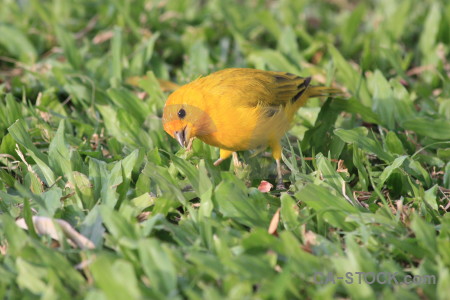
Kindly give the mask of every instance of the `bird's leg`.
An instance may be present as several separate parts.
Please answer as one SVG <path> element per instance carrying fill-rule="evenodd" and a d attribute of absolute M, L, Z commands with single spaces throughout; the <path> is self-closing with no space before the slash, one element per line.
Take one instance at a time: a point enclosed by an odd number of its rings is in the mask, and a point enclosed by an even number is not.
<path fill-rule="evenodd" d="M 275 160 L 276 160 L 277 168 L 277 184 L 276 188 L 279 190 L 285 190 L 285 187 L 283 181 L 281 169 L 281 164 L 282 148 L 280 142 L 281 141 L 276 140 L 275 141 L 271 141 L 269 144 L 272 150 L 272 155 Z"/>
<path fill-rule="evenodd" d="M 221 163 L 226 159 L 231 156 L 234 152 L 232 151 L 221 149 L 220 150 L 220 154 L 219 159 L 214 162 L 214 166 L 218 166 Z"/>
<path fill-rule="evenodd" d="M 284 190 L 285 188 L 282 175 L 281 168 L 281 162 L 278 158 L 278 160 L 276 160 L 277 168 L 277 190 Z"/>
<path fill-rule="evenodd" d="M 242 163 L 240 162 L 238 157 L 237 152 L 233 152 L 232 155 L 234 167 L 237 168 L 242 167 Z"/>

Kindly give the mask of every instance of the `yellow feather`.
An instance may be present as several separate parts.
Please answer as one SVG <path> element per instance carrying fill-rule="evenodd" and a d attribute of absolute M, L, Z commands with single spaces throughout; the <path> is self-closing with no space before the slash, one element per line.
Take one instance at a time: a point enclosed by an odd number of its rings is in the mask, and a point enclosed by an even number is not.
<path fill-rule="evenodd" d="M 176 134 L 181 144 L 191 137 L 197 137 L 206 143 L 221 148 L 221 161 L 230 155 L 234 151 L 246 150 L 269 146 L 272 148 L 274 157 L 278 164 L 281 157 L 281 151 L 280 140 L 290 127 L 293 117 L 298 109 L 305 104 L 308 98 L 320 96 L 331 96 L 341 94 L 341 90 L 325 87 L 319 87 L 310 85 L 311 78 L 303 78 L 293 74 L 282 72 L 276 72 L 242 68 L 233 68 L 220 71 L 198 79 L 181 87 L 169 96 L 164 109 L 163 122 L 165 130 L 174 138 Z"/>

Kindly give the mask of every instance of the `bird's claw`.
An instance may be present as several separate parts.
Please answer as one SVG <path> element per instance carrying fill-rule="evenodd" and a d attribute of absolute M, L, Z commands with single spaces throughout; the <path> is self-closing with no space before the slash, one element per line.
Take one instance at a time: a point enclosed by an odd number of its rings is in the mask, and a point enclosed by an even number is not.
<path fill-rule="evenodd" d="M 286 188 L 283 181 L 281 180 L 279 180 L 276 186 L 276 189 L 279 190 L 286 190 Z"/>

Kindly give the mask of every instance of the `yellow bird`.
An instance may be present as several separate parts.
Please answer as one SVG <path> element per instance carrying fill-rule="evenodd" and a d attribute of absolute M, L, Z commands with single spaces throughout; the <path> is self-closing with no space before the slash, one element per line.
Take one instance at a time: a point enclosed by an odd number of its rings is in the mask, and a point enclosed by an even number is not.
<path fill-rule="evenodd" d="M 315 86 L 310 85 L 311 77 L 304 78 L 287 72 L 276 72 L 245 68 L 231 68 L 219 71 L 197 79 L 192 82 L 181 87 L 171 94 L 167 100 L 163 113 L 163 125 L 166 132 L 178 141 L 182 147 L 190 147 L 191 141 L 195 137 L 210 145 L 220 148 L 220 157 L 213 165 L 217 165 L 237 151 L 265 148 L 269 146 L 277 165 L 277 188 L 284 188 L 281 170 L 281 158 L 282 154 L 281 139 L 289 129 L 296 111 L 305 104 L 310 97 L 329 96 L 343 93 L 339 90 L 334 88 Z"/>

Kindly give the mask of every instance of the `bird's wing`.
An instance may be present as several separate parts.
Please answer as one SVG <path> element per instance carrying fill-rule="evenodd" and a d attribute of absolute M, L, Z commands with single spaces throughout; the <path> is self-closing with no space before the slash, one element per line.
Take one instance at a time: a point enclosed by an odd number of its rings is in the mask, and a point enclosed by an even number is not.
<path fill-rule="evenodd" d="M 219 71 L 208 76 L 200 79 L 196 82 L 203 90 L 214 94 L 216 99 L 225 99 L 237 107 L 241 106 L 252 107 L 260 106 L 267 107 L 278 107 L 296 103 L 308 89 L 311 79 L 310 77 L 304 78 L 290 73 L 282 72 L 265 71 L 253 69 L 236 68 Z"/>
<path fill-rule="evenodd" d="M 264 77 L 268 77 L 263 79 L 266 83 L 268 88 L 272 91 L 272 97 L 267 97 L 261 100 L 261 104 L 269 106 L 285 106 L 290 103 L 294 103 L 299 100 L 308 88 L 311 80 L 311 77 L 304 78 L 290 73 L 282 72 L 266 72 L 261 75 Z"/>
<path fill-rule="evenodd" d="M 310 77 L 304 78 L 290 73 L 284 72 L 265 71 L 253 69 L 227 69 L 216 73 L 216 78 L 227 78 L 222 81 L 218 80 L 215 82 L 221 82 L 217 86 L 225 89 L 223 94 L 232 94 L 232 98 L 237 101 L 236 105 L 243 105 L 251 107 L 257 106 L 272 107 L 276 107 L 285 106 L 290 103 L 294 103 L 300 99 L 309 86 L 311 79 Z"/>

